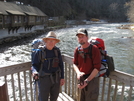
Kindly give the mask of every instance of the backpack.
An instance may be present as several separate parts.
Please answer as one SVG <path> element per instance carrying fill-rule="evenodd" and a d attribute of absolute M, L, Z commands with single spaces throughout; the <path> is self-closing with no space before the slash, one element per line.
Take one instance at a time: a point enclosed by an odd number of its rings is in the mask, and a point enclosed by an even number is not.
<path fill-rule="evenodd" d="M 31 44 L 32 48 L 31 60 L 33 61 L 33 59 L 37 50 L 38 49 L 45 45 L 46 44 L 42 41 L 44 40 L 38 39 L 34 39 L 36 40 L 33 40 L 32 45 Z"/>
<path fill-rule="evenodd" d="M 108 55 L 105 49 L 105 47 L 104 40 L 100 38 L 95 37 L 91 37 L 89 40 L 89 44 L 90 43 L 97 46 L 99 48 L 101 55 L 101 67 L 99 72 L 96 77 L 108 77 L 110 74 L 110 72 L 114 71 L 115 67 L 114 65 L 114 61 L 112 56 Z M 93 50 L 92 49 L 92 45 L 89 46 L 91 47 L 89 51 Z M 90 54 L 90 58 L 92 59 L 92 56 L 91 58 L 92 54 Z"/>
<path fill-rule="evenodd" d="M 33 39 L 32 45 L 33 49 L 37 49 L 41 46 L 45 45 L 44 41 L 41 39 L 35 39 L 34 41 Z"/>
<path fill-rule="evenodd" d="M 100 51 L 101 55 L 101 66 L 100 70 L 96 76 L 97 77 L 108 77 L 109 76 L 111 71 L 114 71 L 114 67 L 115 69 L 114 64 L 113 57 L 108 55 L 106 51 L 105 52 L 105 47 L 103 39 L 95 37 L 91 37 L 88 42 L 90 43 L 90 46 L 87 48 L 89 48 L 89 52 L 85 54 L 89 54 L 89 56 L 91 59 L 92 61 L 92 49 L 93 45 L 96 45 Z M 81 53 L 79 50 L 80 50 L 80 45 L 78 48 L 78 52 Z"/>

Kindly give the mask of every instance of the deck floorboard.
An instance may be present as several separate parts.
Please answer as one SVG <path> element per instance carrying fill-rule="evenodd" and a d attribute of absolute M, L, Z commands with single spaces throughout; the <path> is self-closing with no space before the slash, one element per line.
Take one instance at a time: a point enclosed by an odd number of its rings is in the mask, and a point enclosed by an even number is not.
<path fill-rule="evenodd" d="M 61 93 L 59 93 L 59 97 L 58 97 L 57 101 L 76 101 L 64 92 Z M 50 100 L 51 99 L 47 100 L 50 101 Z"/>
<path fill-rule="evenodd" d="M 72 98 L 64 92 L 60 93 L 58 98 L 57 101 L 76 101 L 72 99 L 74 98 Z"/>

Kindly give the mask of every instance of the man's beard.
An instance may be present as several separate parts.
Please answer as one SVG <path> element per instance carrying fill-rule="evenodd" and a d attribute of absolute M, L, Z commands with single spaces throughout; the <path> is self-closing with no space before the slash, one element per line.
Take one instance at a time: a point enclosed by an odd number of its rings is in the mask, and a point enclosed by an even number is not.
<path fill-rule="evenodd" d="M 86 43 L 84 42 L 79 42 L 80 45 L 84 45 Z"/>

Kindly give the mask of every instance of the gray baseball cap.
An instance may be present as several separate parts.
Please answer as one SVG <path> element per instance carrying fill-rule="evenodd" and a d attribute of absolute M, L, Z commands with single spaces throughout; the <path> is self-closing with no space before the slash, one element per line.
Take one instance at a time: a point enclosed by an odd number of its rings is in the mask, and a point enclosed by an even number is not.
<path fill-rule="evenodd" d="M 88 36 L 88 33 L 86 29 L 85 28 L 81 28 L 77 31 L 76 36 L 79 34 L 82 34 Z"/>

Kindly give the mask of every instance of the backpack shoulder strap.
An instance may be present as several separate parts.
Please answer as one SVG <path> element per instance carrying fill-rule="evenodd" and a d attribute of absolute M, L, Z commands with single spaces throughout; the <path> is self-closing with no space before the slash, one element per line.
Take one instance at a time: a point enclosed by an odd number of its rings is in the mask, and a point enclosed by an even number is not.
<path fill-rule="evenodd" d="M 78 52 L 79 51 L 81 46 L 76 47 L 78 48 Z"/>
<path fill-rule="evenodd" d="M 89 56 L 92 60 L 92 49 L 93 45 L 91 43 L 89 47 L 88 46 L 89 50 Z"/>
<path fill-rule="evenodd" d="M 77 53 L 83 53 L 83 51 L 80 51 L 81 47 L 80 44 L 77 48 Z"/>
<path fill-rule="evenodd" d="M 90 51 L 86 54 L 90 54 L 89 55 L 92 60 L 92 50 L 93 44 L 90 44 L 88 48 L 89 50 Z M 77 49 L 78 52 L 77 51 L 77 55 L 79 53 L 83 53 L 84 52 L 80 51 L 80 47 L 82 46 L 78 46 Z"/>
<path fill-rule="evenodd" d="M 45 47 L 41 47 L 38 49 L 40 49 L 39 53 L 40 65 L 39 73 L 40 75 L 43 67 L 43 64 L 45 59 L 44 59 L 46 56 Z"/>
<path fill-rule="evenodd" d="M 40 48 L 39 55 L 39 59 L 42 61 L 40 62 L 44 62 L 44 59 L 46 57 L 45 47 L 40 47 L 39 50 Z M 44 58 L 43 58 L 43 57 L 44 57 Z"/>
<path fill-rule="evenodd" d="M 76 48 L 76 53 L 78 57 L 78 54 L 80 54 L 81 57 L 84 59 L 85 59 L 85 55 L 83 51 L 81 51 L 81 46 L 79 46 Z M 84 54 L 84 55 L 83 55 Z M 85 61 L 85 60 L 84 60 Z"/>
<path fill-rule="evenodd" d="M 56 45 L 54 48 L 54 52 L 56 56 L 57 58 L 58 56 L 58 51 L 60 51 L 58 47 L 57 49 Z"/>

